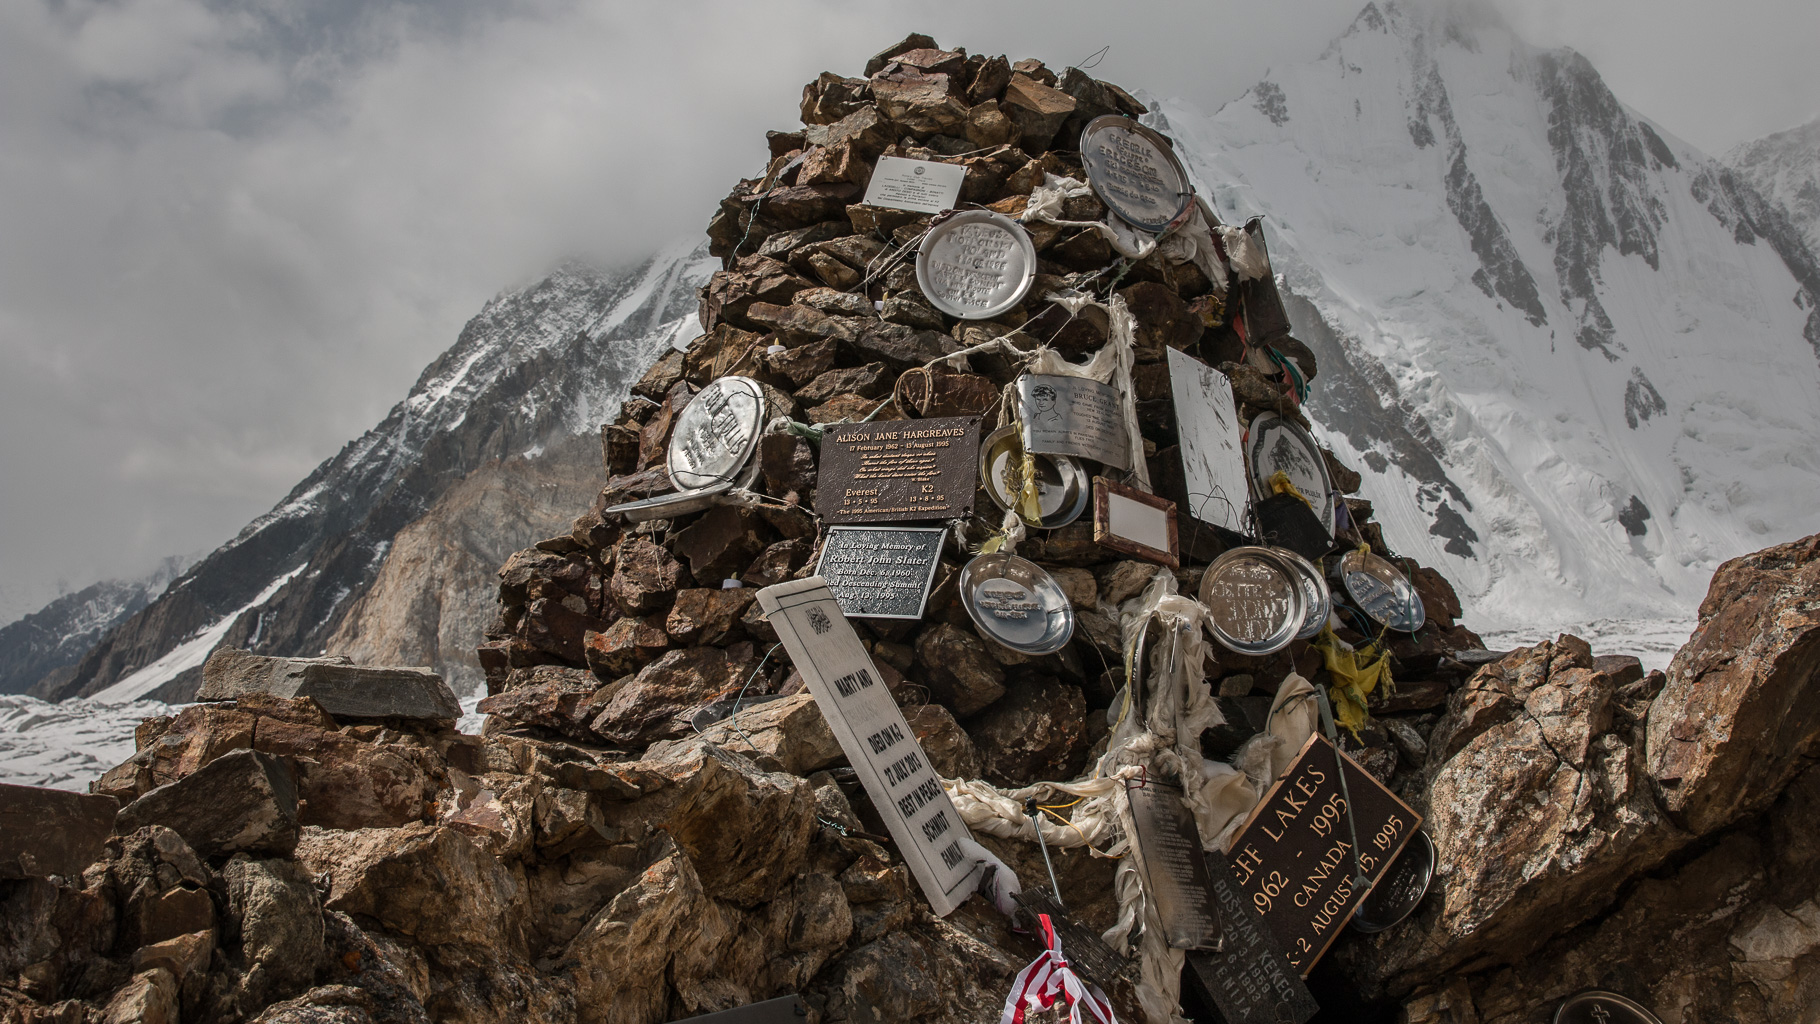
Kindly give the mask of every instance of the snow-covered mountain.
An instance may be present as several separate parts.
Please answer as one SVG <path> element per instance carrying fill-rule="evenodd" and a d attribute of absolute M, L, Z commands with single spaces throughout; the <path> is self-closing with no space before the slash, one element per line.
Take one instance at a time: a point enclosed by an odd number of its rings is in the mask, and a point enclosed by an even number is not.
<path fill-rule="evenodd" d="M 1767 199 L 1783 208 L 1801 231 L 1810 249 L 1820 253 L 1820 117 L 1805 124 L 1740 145 L 1724 155 L 1725 162 L 1738 177 Z"/>
<path fill-rule="evenodd" d="M 1482 629 L 1580 627 L 1589 620 L 1689 618 L 1719 560 L 1811 532 L 1820 491 L 1820 270 L 1797 229 L 1722 166 L 1619 101 L 1580 54 L 1530 46 L 1481 11 L 1374 3 L 1313 63 L 1276 72 L 1212 116 L 1166 101 L 1151 119 L 1175 138 L 1201 188 L 1230 222 L 1264 213 L 1276 268 L 1292 294 L 1292 321 L 1321 361 L 1308 409 L 1338 454 L 1368 472 L 1366 488 L 1393 546 L 1442 569 L 1470 593 L 1471 621 Z"/>
<path fill-rule="evenodd" d="M 97 643 L 70 672 L 33 691 L 50 699 L 92 695 L 102 700 L 189 699 L 208 652 L 221 643 L 282 654 L 319 653 L 338 630 L 357 636 L 367 632 L 346 620 L 384 569 L 398 534 L 473 477 L 466 491 L 540 492 L 536 513 L 476 524 L 458 519 L 433 557 L 465 566 L 452 588 L 491 608 L 492 573 L 505 554 L 565 526 L 578 504 L 559 488 L 596 489 L 603 480 L 597 432 L 656 353 L 696 318 L 696 290 L 714 266 L 691 239 L 623 272 L 605 273 L 577 265 L 566 266 L 541 282 L 490 301 L 381 423 L 326 461 L 275 507 L 187 572 Z M 403 651 L 394 643 L 393 655 L 461 677 L 470 674 L 446 647 Z M 437 618 L 440 602 L 404 600 L 368 612 Z M 470 515 L 497 512 L 497 506 L 469 501 Z"/>
<path fill-rule="evenodd" d="M 23 693 L 53 673 L 72 675 L 76 664 L 109 629 L 147 605 L 175 579 L 191 560 L 171 557 L 142 579 L 101 581 L 52 600 L 41 609 L 0 628 L 0 694 Z"/>

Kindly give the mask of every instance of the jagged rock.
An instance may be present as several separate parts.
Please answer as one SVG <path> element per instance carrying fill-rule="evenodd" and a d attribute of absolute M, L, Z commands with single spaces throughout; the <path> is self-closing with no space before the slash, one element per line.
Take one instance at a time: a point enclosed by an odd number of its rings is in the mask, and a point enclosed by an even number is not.
<path fill-rule="evenodd" d="M 221 869 L 227 896 L 227 912 L 234 926 L 245 971 L 241 985 L 255 1006 L 308 986 L 326 955 L 321 902 L 311 879 L 299 862 L 291 859 L 256 859 L 238 854 Z"/>
<path fill-rule="evenodd" d="M 869 417 L 876 420 L 904 419 L 902 415 L 889 406 L 890 398 L 870 399 L 850 394 L 842 394 L 823 404 L 807 410 L 807 417 L 812 424 L 829 424 L 860 420 Z M 872 415 L 875 410 L 880 410 L 877 415 Z"/>
<path fill-rule="evenodd" d="M 138 974 L 109 1001 L 101 1016 L 102 1024 L 179 1024 L 178 985 L 171 973 L 163 968 L 152 968 Z"/>
<path fill-rule="evenodd" d="M 871 87 L 881 114 L 919 137 L 949 132 L 965 124 L 967 117 L 966 103 L 958 94 L 958 85 L 949 74 L 929 73 L 909 65 L 899 65 L 894 70 L 891 66 L 870 78 Z"/>
<path fill-rule="evenodd" d="M 111 833 L 119 803 L 111 796 L 89 795 L 45 788 L 0 784 L 0 879 L 53 875 L 76 877 L 101 854 L 105 842 Z"/>
<path fill-rule="evenodd" d="M 743 637 L 742 617 L 756 597 L 756 591 L 741 587 L 717 589 L 699 588 L 680 591 L 665 623 L 665 630 L 681 644 L 721 646 Z"/>
<path fill-rule="evenodd" d="M 764 358 L 766 364 L 774 374 L 781 375 L 794 385 L 800 386 L 833 368 L 838 351 L 837 339 L 823 338 L 798 345 L 783 352 L 767 354 Z M 767 435 L 766 440 L 779 435 Z"/>
<path fill-rule="evenodd" d="M 969 779 L 981 777 L 980 757 L 973 740 L 946 708 L 938 704 L 927 704 L 905 710 L 905 717 L 934 770 L 946 779 Z"/>
<path fill-rule="evenodd" d="M 970 632 L 944 622 L 923 630 L 915 642 L 917 658 L 933 696 L 959 716 L 967 716 L 982 710 L 1004 695 L 1004 670 L 987 650 L 987 642 Z"/>
<path fill-rule="evenodd" d="M 731 659 L 726 649 L 700 647 L 672 650 L 643 669 L 616 692 L 592 722 L 592 729 L 610 742 L 637 749 L 659 740 L 681 735 L 688 726 L 679 716 L 726 693 L 736 682 L 746 662 Z"/>
<path fill-rule="evenodd" d="M 346 718 L 397 718 L 452 720 L 461 716 L 460 704 L 436 672 L 422 668 L 355 666 L 346 658 L 273 658 L 225 647 L 215 651 L 204 666 L 204 681 L 196 699 L 203 701 L 225 701 L 256 692 L 282 698 L 310 697 L 328 714 Z"/>
<path fill-rule="evenodd" d="M 115 832 L 122 835 L 151 824 L 164 825 L 178 833 L 197 852 L 207 858 L 240 851 L 288 852 L 296 843 L 298 832 L 296 773 L 290 759 L 249 750 L 237 750 L 221 756 L 182 779 L 153 789 L 119 811 Z"/>
<path fill-rule="evenodd" d="M 761 440 L 759 455 L 767 492 L 783 501 L 806 505 L 810 501 L 817 477 L 817 468 L 813 450 L 805 439 L 793 435 L 778 434 L 767 436 Z"/>
<path fill-rule="evenodd" d="M 580 663 L 585 660 L 584 642 L 587 634 L 608 628 L 608 622 L 596 613 L 585 597 L 558 592 L 554 595 L 535 597 L 526 607 L 520 627 L 523 637 L 531 646 L 570 664 Z"/>
<path fill-rule="evenodd" d="M 689 578 L 681 564 L 665 550 L 644 537 L 635 537 L 621 544 L 616 554 L 615 569 L 609 586 L 613 600 L 623 614 L 631 616 L 643 615 L 667 606 L 676 592 Z"/>
<path fill-rule="evenodd" d="M 1048 149 L 1062 125 L 1076 109 L 1076 100 L 1052 87 L 1053 80 L 1047 84 L 1024 73 L 1014 73 L 1007 84 L 999 105 L 1004 113 L 1018 128 L 1020 148 L 1027 153 L 1040 153 Z"/>
<path fill-rule="evenodd" d="M 752 509 L 723 505 L 709 510 L 675 536 L 672 545 L 679 558 L 687 559 L 694 581 L 713 586 L 733 577 L 767 546 L 772 536 L 764 515 Z"/>
<path fill-rule="evenodd" d="M 899 324 L 873 322 L 849 346 L 856 355 L 869 361 L 881 361 L 894 370 L 900 371 L 925 364 L 943 355 L 960 350 L 958 345 L 951 337 L 932 331 L 920 330 Z"/>
<path fill-rule="evenodd" d="M 323 907 L 377 922 L 391 934 L 411 938 L 424 946 L 459 945 L 506 952 L 522 946 L 520 917 L 513 911 L 524 895 L 509 871 L 452 828 L 412 823 L 396 829 L 329 830 L 305 828 L 296 848 L 296 860 L 313 875 L 326 876 L 328 888 Z"/>
<path fill-rule="evenodd" d="M 574 739 L 589 741 L 595 739 L 589 723 L 593 716 L 589 701 L 602 686 L 601 680 L 591 671 L 565 667 L 548 666 L 530 670 L 530 681 L 479 701 L 477 709 L 501 721 L 546 729 Z"/>
<path fill-rule="evenodd" d="M 635 671 L 661 655 L 670 645 L 670 638 L 662 627 L 663 618 L 655 615 L 643 618 L 624 616 L 618 619 L 604 632 L 589 632 L 583 636 L 584 659 L 600 681 L 609 682 Z"/>
<path fill-rule="evenodd" d="M 1820 534 L 1730 561 L 1719 568 L 1701 608 L 1698 628 L 1670 665 L 1666 686 L 1653 703 L 1647 725 L 1648 769 L 1659 785 L 1664 809 L 1694 832 L 1704 834 L 1764 805 L 1800 767 L 1820 728 L 1820 610 L 1812 598 L 1820 589 Z"/>
<path fill-rule="evenodd" d="M 887 374 L 884 363 L 870 363 L 863 366 L 831 370 L 820 375 L 796 392 L 799 401 L 805 404 L 820 404 L 842 394 L 851 394 L 874 399 L 887 391 L 895 376 Z"/>
<path fill-rule="evenodd" d="M 704 731 L 701 738 L 736 752 L 752 755 L 791 774 L 804 776 L 844 761 L 845 755 L 810 694 L 800 693 L 752 707 Z M 661 756 L 658 748 L 652 748 L 647 757 Z"/>
<path fill-rule="evenodd" d="M 1080 688 L 1063 684 L 1049 677 L 1011 682 L 1003 698 L 970 722 L 970 733 L 979 751 L 984 777 L 997 785 L 1015 787 L 1047 779 L 1073 779 L 1083 767 L 1087 750 L 1084 696 Z"/>
<path fill-rule="evenodd" d="M 1619 689 L 1643 679 L 1645 675 L 1640 659 L 1629 655 L 1606 655 L 1594 657 L 1594 668 L 1611 678 L 1614 686 Z"/>

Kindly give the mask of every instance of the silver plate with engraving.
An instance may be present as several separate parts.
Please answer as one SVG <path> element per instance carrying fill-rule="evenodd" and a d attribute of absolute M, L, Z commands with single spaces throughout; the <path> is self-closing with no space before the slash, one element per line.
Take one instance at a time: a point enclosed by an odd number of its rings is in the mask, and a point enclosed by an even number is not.
<path fill-rule="evenodd" d="M 1432 840 L 1424 832 L 1417 830 L 1409 842 L 1377 882 L 1352 916 L 1351 927 L 1366 934 L 1384 931 L 1405 919 L 1413 912 L 1427 893 L 1433 876 L 1436 856 Z"/>
<path fill-rule="evenodd" d="M 1014 555 L 995 553 L 975 557 L 963 567 L 959 581 L 959 592 L 963 605 L 983 635 L 1013 650 L 1040 656 L 1057 651 L 1070 640 L 1074 627 L 1073 607 L 1054 578 L 1034 562 Z"/>
<path fill-rule="evenodd" d="M 962 319 L 984 319 L 998 316 L 1019 305 L 1028 290 L 1036 269 L 1036 253 L 1028 232 L 1012 218 L 987 210 L 971 210 L 945 217 L 932 226 L 921 242 L 916 262 L 917 283 L 924 296 L 939 310 Z"/>
<path fill-rule="evenodd" d="M 1307 616 L 1307 600 L 1296 569 L 1272 549 L 1248 545 L 1230 550 L 1217 557 L 1204 574 L 1199 591 L 1199 600 L 1207 608 L 1210 633 L 1225 647 L 1245 655 L 1267 655 L 1285 648 L 1296 636 Z"/>
<path fill-rule="evenodd" d="M 900 527 L 829 525 L 814 575 L 822 576 L 846 616 L 920 620 L 939 564 L 946 527 Z"/>
<path fill-rule="evenodd" d="M 1156 236 L 1173 229 L 1185 219 L 1194 198 L 1187 174 L 1168 141 L 1151 129 L 1127 117 L 1108 115 L 1093 119 L 1085 127 L 1079 144 L 1085 170 L 1093 190 L 1116 216 Z"/>
<path fill-rule="evenodd" d="M 1562 1002 L 1553 1018 L 1553 1024 L 1662 1024 L 1651 1011 L 1625 996 L 1605 990 L 1586 990 L 1571 996 Z"/>
<path fill-rule="evenodd" d="M 1317 635 L 1326 624 L 1332 611 L 1331 591 L 1324 576 L 1314 564 L 1300 554 L 1285 548 L 1275 547 L 1273 551 L 1287 561 L 1295 569 L 1308 605 L 1307 613 L 1295 638 L 1305 640 Z"/>
<path fill-rule="evenodd" d="M 1247 431 L 1245 453 L 1255 494 L 1261 499 L 1273 495 L 1270 481 L 1276 472 L 1282 472 L 1310 504 L 1327 533 L 1331 535 L 1334 529 L 1334 504 L 1332 487 L 1323 457 L 1315 441 L 1300 425 L 1273 412 L 1265 412 L 1254 418 Z"/>
<path fill-rule="evenodd" d="M 1425 607 L 1414 587 L 1396 565 L 1370 551 L 1353 550 L 1342 557 L 1339 567 L 1342 581 L 1353 602 L 1368 616 L 1392 630 L 1403 632 L 1415 632 L 1425 623 Z"/>
<path fill-rule="evenodd" d="M 678 418 L 671 437 L 666 466 L 673 484 L 682 491 L 702 489 L 733 481 L 753 453 L 764 422 L 764 394 L 758 382 L 742 376 L 728 376 L 713 381 L 696 394 Z"/>
<path fill-rule="evenodd" d="M 1090 477 L 1078 461 L 1064 455 L 1034 455 L 1033 459 L 1037 497 L 1038 515 L 1032 517 L 1025 509 L 1017 509 L 1020 519 L 1030 528 L 1054 529 L 1071 523 L 1084 513 L 1091 499 Z M 987 493 L 1002 510 L 1013 511 L 1022 487 L 1022 443 L 1018 428 L 1010 424 L 998 428 L 986 437 L 980 448 L 979 474 Z"/>

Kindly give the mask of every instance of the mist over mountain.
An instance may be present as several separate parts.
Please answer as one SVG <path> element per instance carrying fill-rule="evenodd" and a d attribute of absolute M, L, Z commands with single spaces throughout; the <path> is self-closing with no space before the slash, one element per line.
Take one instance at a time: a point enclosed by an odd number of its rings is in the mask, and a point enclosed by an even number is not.
<path fill-rule="evenodd" d="M 1743 144 L 1725 154 L 1724 161 L 1738 177 L 1766 199 L 1786 212 L 1812 251 L 1820 252 L 1820 116 L 1808 123 Z"/>

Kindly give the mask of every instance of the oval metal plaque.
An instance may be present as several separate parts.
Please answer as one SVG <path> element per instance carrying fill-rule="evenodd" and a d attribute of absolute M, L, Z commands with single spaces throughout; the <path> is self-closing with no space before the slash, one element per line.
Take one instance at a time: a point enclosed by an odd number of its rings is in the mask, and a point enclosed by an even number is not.
<path fill-rule="evenodd" d="M 1273 494 L 1269 482 L 1274 473 L 1281 471 L 1309 502 L 1325 530 L 1331 535 L 1334 528 L 1334 507 L 1333 494 L 1324 459 L 1312 437 L 1300 426 L 1274 412 L 1264 412 L 1254 419 L 1249 427 L 1245 450 L 1255 492 L 1261 498 Z"/>
<path fill-rule="evenodd" d="M 1425 623 L 1425 607 L 1414 587 L 1396 565 L 1369 551 L 1353 550 L 1342 557 L 1340 564 L 1341 579 L 1353 602 L 1367 615 L 1390 629 L 1402 632 L 1415 632 Z"/>
<path fill-rule="evenodd" d="M 1569 997 L 1561 1004 L 1553 1018 L 1554 1024 L 1661 1024 L 1660 1020 L 1649 1010 L 1625 996 L 1604 990 L 1587 990 Z"/>
<path fill-rule="evenodd" d="M 1113 213 L 1125 221 L 1152 234 L 1161 234 L 1179 225 L 1194 199 L 1186 172 L 1166 139 L 1133 119 L 1110 114 L 1090 121 L 1083 130 L 1080 149 L 1091 187 Z"/>
<path fill-rule="evenodd" d="M 985 319 L 1003 314 L 1021 302 L 1035 274 L 1036 254 L 1028 232 L 1014 220 L 999 213 L 973 209 L 950 216 L 937 222 L 922 240 L 916 262 L 917 283 L 924 296 L 941 311 L 962 319 Z"/>
<path fill-rule="evenodd" d="M 732 481 L 750 458 L 763 425 L 764 401 L 761 385 L 747 377 L 729 376 L 712 381 L 690 401 L 677 420 L 670 442 L 666 465 L 672 483 L 680 490 L 694 490 Z"/>
<path fill-rule="evenodd" d="M 1015 651 L 1036 655 L 1055 653 L 1072 637 L 1074 622 L 1073 607 L 1054 578 L 1035 563 L 1014 555 L 996 553 L 975 557 L 963 567 L 958 588 L 964 606 L 982 634 Z"/>
<path fill-rule="evenodd" d="M 1033 518 L 1019 508 L 1018 515 L 1029 528 L 1054 529 L 1072 522 L 1085 512 L 1091 497 L 1089 477 L 1079 462 L 1068 456 L 1039 454 L 1033 455 L 1039 516 Z M 1007 425 L 994 430 L 981 445 L 979 473 L 987 493 L 1002 510 L 1014 510 L 1021 489 L 1023 449 L 1018 427 Z"/>
<path fill-rule="evenodd" d="M 1427 893 L 1435 868 L 1435 851 L 1432 841 L 1425 833 L 1418 830 L 1354 913 L 1351 923 L 1354 929 L 1368 934 L 1383 931 L 1402 921 L 1412 913 Z"/>
<path fill-rule="evenodd" d="M 1249 546 L 1230 549 L 1215 560 L 1204 574 L 1199 591 L 1199 601 L 1208 608 L 1210 630 L 1217 641 L 1233 651 L 1249 655 L 1266 655 L 1285 648 L 1296 636 L 1308 614 L 1304 589 L 1293 566 L 1269 548 Z"/>

